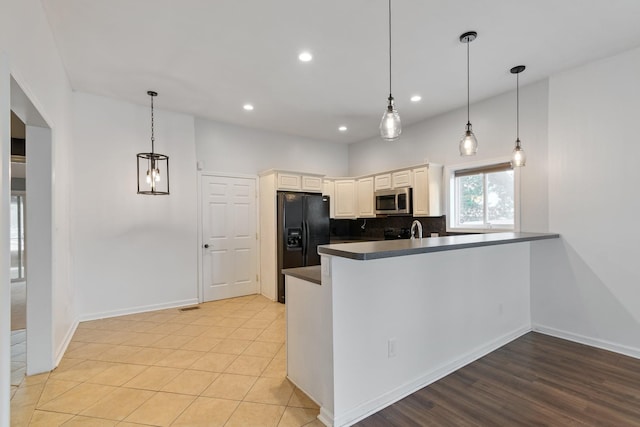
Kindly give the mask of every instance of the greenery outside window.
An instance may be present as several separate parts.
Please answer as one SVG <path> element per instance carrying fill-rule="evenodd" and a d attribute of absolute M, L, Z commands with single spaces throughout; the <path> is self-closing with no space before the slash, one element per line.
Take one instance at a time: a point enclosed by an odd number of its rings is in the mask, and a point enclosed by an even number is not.
<path fill-rule="evenodd" d="M 447 218 L 447 228 L 451 231 L 517 231 L 519 227 L 519 196 L 518 191 L 519 171 L 513 169 L 509 161 L 494 161 L 490 162 L 468 164 L 447 168 L 449 208 Z"/>

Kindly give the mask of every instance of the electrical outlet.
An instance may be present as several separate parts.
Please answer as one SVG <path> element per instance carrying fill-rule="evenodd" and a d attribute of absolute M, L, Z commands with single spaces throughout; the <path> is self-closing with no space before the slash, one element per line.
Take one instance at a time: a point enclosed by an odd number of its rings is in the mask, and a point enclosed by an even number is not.
<path fill-rule="evenodd" d="M 388 341 L 388 358 L 392 358 L 396 357 L 397 353 L 397 342 L 396 338 L 390 338 Z"/>

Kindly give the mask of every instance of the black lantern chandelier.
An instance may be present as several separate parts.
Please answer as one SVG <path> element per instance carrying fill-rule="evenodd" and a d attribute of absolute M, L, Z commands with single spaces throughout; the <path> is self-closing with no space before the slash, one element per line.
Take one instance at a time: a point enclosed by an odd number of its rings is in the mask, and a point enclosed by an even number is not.
<path fill-rule="evenodd" d="M 153 100 L 158 94 L 153 91 L 146 92 L 151 98 L 151 153 L 137 153 L 137 174 L 138 178 L 137 191 L 138 194 L 152 195 L 169 195 L 169 157 L 155 152 L 154 123 L 154 111 Z"/>

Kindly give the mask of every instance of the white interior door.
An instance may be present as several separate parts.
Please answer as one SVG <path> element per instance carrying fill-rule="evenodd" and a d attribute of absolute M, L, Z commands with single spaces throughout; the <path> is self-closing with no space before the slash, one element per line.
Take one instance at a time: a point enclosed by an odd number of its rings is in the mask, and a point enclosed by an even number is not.
<path fill-rule="evenodd" d="M 258 293 L 257 271 L 256 179 L 202 175 L 202 224 L 203 240 L 202 259 L 203 301 L 209 301 Z"/>

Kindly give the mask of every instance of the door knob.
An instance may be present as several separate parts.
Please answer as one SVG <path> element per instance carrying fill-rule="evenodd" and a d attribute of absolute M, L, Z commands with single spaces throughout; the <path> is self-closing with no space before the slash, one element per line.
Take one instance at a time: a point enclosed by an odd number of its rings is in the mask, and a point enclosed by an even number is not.
<path fill-rule="evenodd" d="M 204 247 L 205 249 L 209 248 L 209 244 L 205 244 Z"/>

